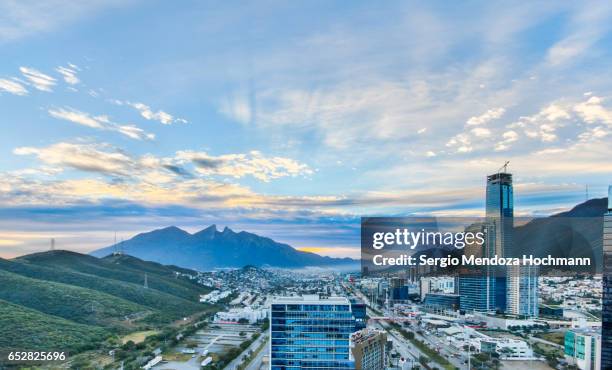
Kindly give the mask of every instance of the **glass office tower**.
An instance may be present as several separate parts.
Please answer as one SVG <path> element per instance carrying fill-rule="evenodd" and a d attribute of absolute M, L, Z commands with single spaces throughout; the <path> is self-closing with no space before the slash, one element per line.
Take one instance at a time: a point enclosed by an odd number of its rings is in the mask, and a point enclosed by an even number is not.
<path fill-rule="evenodd" d="M 499 306 L 505 304 L 505 275 L 501 275 L 492 267 L 488 266 L 479 268 L 473 267 L 466 269 L 460 271 L 457 281 L 456 290 L 460 297 L 460 309 L 466 311 L 493 312 L 506 309 Z M 481 244 L 475 241 L 472 243 L 467 243 L 463 251 L 465 256 L 473 256 L 477 258 L 490 257 L 495 256 L 495 229 L 492 224 L 484 223 L 477 223 L 466 227 L 465 232 L 482 233 L 486 235 L 484 243 Z M 500 290 L 497 286 L 498 282 L 503 285 L 501 289 L 504 293 L 502 302 L 498 303 L 497 295 Z"/>
<path fill-rule="evenodd" d="M 271 305 L 270 345 L 271 363 L 271 370 L 326 369 L 354 369 L 354 362 L 351 358 L 350 351 L 350 337 L 355 329 L 355 317 L 351 309 L 351 302 L 345 297 L 332 297 L 324 298 L 317 295 L 303 295 L 305 296 L 275 298 Z"/>
<path fill-rule="evenodd" d="M 486 217 L 487 223 L 491 225 L 495 233 L 493 246 L 489 247 L 494 255 L 502 257 L 508 257 L 512 255 L 511 244 L 512 246 L 513 222 L 513 197 L 512 174 L 501 172 L 487 176 L 486 199 Z M 507 281 L 505 277 L 507 273 L 504 268 L 499 268 L 492 275 L 496 277 L 495 286 L 495 304 L 498 309 L 504 311 L 508 310 L 508 305 L 507 298 L 514 295 L 508 294 L 508 290 Z"/>
<path fill-rule="evenodd" d="M 603 232 L 603 249 L 604 259 L 603 282 L 603 295 L 602 322 L 601 369 L 612 369 L 612 184 L 608 190 L 608 212 L 604 215 Z"/>

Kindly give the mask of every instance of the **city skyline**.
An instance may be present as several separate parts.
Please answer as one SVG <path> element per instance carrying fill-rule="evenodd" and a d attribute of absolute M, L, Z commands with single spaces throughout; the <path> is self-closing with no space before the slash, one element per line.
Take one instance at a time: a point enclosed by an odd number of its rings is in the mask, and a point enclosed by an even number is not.
<path fill-rule="evenodd" d="M 5 57 L 0 63 L 0 108 L 3 133 L 0 139 L 0 258 L 46 250 L 54 237 L 58 248 L 85 252 L 112 244 L 115 230 L 120 239 L 172 224 L 193 232 L 212 224 L 253 232 L 302 249 L 333 256 L 356 256 L 359 251 L 359 217 L 365 215 L 453 214 L 458 215 L 485 215 L 485 178 L 509 159 L 516 193 L 514 210 L 523 214 L 551 214 L 584 201 L 587 185 L 590 198 L 605 196 L 610 181 L 609 135 L 612 130 L 612 107 L 609 77 L 612 5 L 601 2 L 589 4 L 509 3 L 503 9 L 481 1 L 467 5 L 399 3 L 269 3 L 265 9 L 250 1 L 240 7 L 209 3 L 185 3 L 181 8 L 160 2 L 90 2 L 77 5 L 49 2 L 1 2 L 0 49 Z"/>

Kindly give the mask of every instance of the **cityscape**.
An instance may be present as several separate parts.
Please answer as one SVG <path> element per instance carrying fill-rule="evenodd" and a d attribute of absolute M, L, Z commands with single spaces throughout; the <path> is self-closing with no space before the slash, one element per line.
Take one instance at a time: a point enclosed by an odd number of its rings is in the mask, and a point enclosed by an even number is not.
<path fill-rule="evenodd" d="M 158 289 L 160 271 L 181 286 L 207 290 L 198 296 L 199 309 L 168 326 L 160 321 L 157 326 L 142 313 L 125 320 L 150 324 L 105 342 L 101 347 L 78 351 L 69 360 L 48 365 L 36 363 L 43 368 L 156 369 L 228 369 L 232 370 L 339 369 L 381 370 L 388 369 L 567 369 L 598 370 L 608 368 L 607 338 L 610 323 L 610 287 L 605 274 L 543 273 L 530 266 L 493 272 L 489 267 L 451 273 L 444 269 L 408 267 L 381 274 L 366 274 L 314 267 L 295 269 L 248 266 L 201 272 L 142 261 L 129 255 L 130 250 L 117 247 L 110 256 L 103 258 L 128 270 L 136 264 L 145 266 L 141 290 Z M 466 246 L 464 253 L 512 255 L 513 236 L 513 186 L 511 173 L 501 172 L 487 177 L 486 194 L 486 221 L 468 226 L 472 230 L 490 228 L 485 241 Z M 612 204 L 608 203 L 601 233 L 605 254 L 612 253 Z M 31 264 L 49 257 L 48 263 L 68 252 L 52 250 L 27 259 Z M 14 266 L 5 265 L 6 271 L 16 271 Z"/>
<path fill-rule="evenodd" d="M 0 353 L 1 370 L 612 370 L 612 84 L 612 1 L 408 1 L 152 0 L 0 0 Z"/>

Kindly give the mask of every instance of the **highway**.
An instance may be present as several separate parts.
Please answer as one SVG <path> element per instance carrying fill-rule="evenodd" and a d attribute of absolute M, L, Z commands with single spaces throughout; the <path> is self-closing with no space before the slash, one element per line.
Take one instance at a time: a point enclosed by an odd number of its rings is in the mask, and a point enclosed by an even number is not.
<path fill-rule="evenodd" d="M 263 360 L 264 356 L 269 354 L 269 339 L 268 339 L 265 346 L 249 364 L 246 369 L 247 370 L 259 370 L 261 367 Z"/>
<path fill-rule="evenodd" d="M 265 339 L 266 341 L 268 337 L 267 332 L 265 333 L 264 333 L 247 348 L 224 368 L 226 370 L 236 370 L 239 364 L 240 365 L 243 361 L 244 357 L 248 354 L 249 350 L 255 351 L 261 344 Z"/>

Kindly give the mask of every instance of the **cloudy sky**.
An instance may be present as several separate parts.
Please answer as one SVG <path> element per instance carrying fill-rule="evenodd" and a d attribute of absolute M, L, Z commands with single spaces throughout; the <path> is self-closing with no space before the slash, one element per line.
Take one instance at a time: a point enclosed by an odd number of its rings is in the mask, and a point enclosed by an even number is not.
<path fill-rule="evenodd" d="M 485 176 L 496 171 L 508 159 L 515 178 L 516 209 L 518 214 L 549 214 L 584 201 L 587 184 L 590 197 L 602 197 L 612 180 L 611 141 L 612 123 L 612 2 L 474 2 L 246 1 L 83 1 L 77 2 L 0 0 L 0 256 L 7 257 L 48 249 L 52 237 L 59 248 L 86 251 L 111 244 L 117 231 L 118 239 L 173 224 L 194 232 L 211 224 L 255 232 L 298 247 L 328 255 L 355 255 L 359 245 L 359 217 L 365 215 L 406 215 L 418 213 L 479 215 L 483 213 Z"/>

